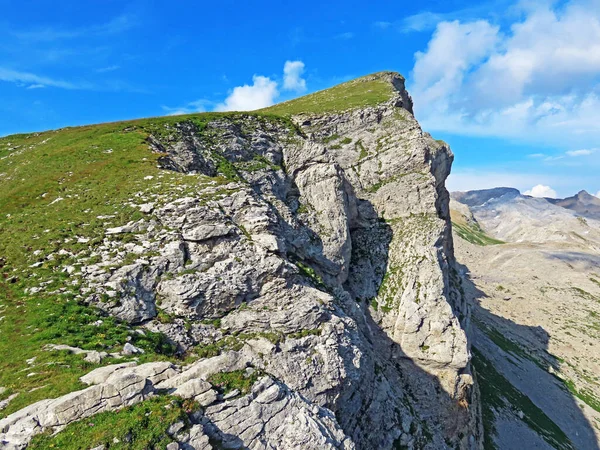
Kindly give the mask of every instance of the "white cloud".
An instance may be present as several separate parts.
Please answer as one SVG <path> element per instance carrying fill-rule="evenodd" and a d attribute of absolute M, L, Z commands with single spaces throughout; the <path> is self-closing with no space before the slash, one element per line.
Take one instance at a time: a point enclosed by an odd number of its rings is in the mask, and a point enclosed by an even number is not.
<path fill-rule="evenodd" d="M 53 79 L 49 77 L 37 75 L 32 73 L 17 71 L 0 67 L 0 81 L 16 83 L 24 83 L 30 86 L 41 86 L 39 85 L 68 89 L 87 89 L 91 88 L 91 85 L 87 83 L 80 84 L 59 80 Z"/>
<path fill-rule="evenodd" d="M 172 107 L 163 105 L 162 109 L 169 115 L 175 115 L 202 112 L 212 109 L 216 111 L 249 111 L 264 108 L 272 105 L 279 99 L 280 89 L 290 91 L 301 92 L 306 90 L 306 81 L 302 76 L 306 65 L 300 60 L 288 61 L 284 63 L 282 84 L 272 78 L 254 74 L 252 84 L 247 84 L 233 88 L 225 100 L 219 103 L 203 99 L 187 103 L 182 106 Z M 223 75 L 223 80 L 228 81 L 227 77 Z"/>
<path fill-rule="evenodd" d="M 484 59 L 496 45 L 498 40 L 498 28 L 485 21 L 478 21 L 465 24 L 455 21 L 440 23 L 437 28 L 425 52 L 418 52 L 414 55 L 416 60 L 412 74 L 413 84 L 411 89 L 414 97 L 425 112 L 447 112 L 455 101 L 454 95 L 460 93 L 467 71 Z M 436 111 L 430 111 L 429 107 L 434 107 Z"/>
<path fill-rule="evenodd" d="M 529 190 L 525 191 L 523 195 L 528 195 L 534 197 L 542 197 L 557 198 L 557 192 L 549 186 L 538 184 Z"/>
<path fill-rule="evenodd" d="M 588 156 L 593 154 L 598 150 L 596 149 L 582 149 L 580 150 L 568 151 L 565 153 L 569 156 L 573 157 L 584 156 Z"/>
<path fill-rule="evenodd" d="M 195 101 L 190 102 L 183 106 L 175 107 L 162 106 L 162 109 L 169 115 L 178 115 L 195 113 L 206 112 L 208 106 L 214 103 L 207 100 L 200 99 Z"/>
<path fill-rule="evenodd" d="M 25 88 L 31 90 L 34 89 L 39 89 L 47 87 L 43 84 L 32 84 L 26 87 L 28 88 Z"/>
<path fill-rule="evenodd" d="M 93 25 L 76 29 L 45 28 L 30 30 L 11 31 L 12 35 L 20 39 L 34 42 L 55 41 L 69 39 L 75 39 L 84 36 L 88 37 L 92 35 L 101 36 L 116 34 L 129 30 L 138 24 L 137 18 L 133 16 L 124 14 L 116 17 L 105 23 Z"/>
<path fill-rule="evenodd" d="M 253 75 L 253 85 L 246 85 L 235 87 L 230 95 L 226 98 L 224 102 L 217 105 L 215 111 L 248 111 L 262 108 L 273 105 L 279 94 L 276 82 L 265 76 Z"/>
<path fill-rule="evenodd" d="M 585 146 L 600 139 L 600 128 L 596 125 L 600 120 L 600 8 L 598 4 L 581 0 L 573 0 L 563 6 L 553 6 L 555 2 L 537 2 L 523 13 L 523 19 L 514 23 L 506 33 L 486 20 L 442 22 L 438 24 L 426 50 L 415 54 L 415 63 L 409 87 L 415 101 L 416 114 L 426 129 L 468 135 L 502 137 L 544 143 Z"/>
<path fill-rule="evenodd" d="M 305 69 L 305 64 L 301 61 L 285 61 L 284 68 L 283 89 L 288 90 L 292 90 L 298 92 L 302 92 L 306 90 L 306 81 L 301 77 Z"/>
<path fill-rule="evenodd" d="M 600 198 L 600 191 L 598 191 L 595 195 L 595 197 Z"/>
<path fill-rule="evenodd" d="M 278 82 L 268 77 L 257 75 L 253 75 L 253 85 L 245 85 L 235 87 L 225 101 L 216 105 L 215 111 L 247 111 L 259 109 L 273 105 L 280 95 Z M 305 65 L 301 60 L 291 61 L 287 60 L 284 65 L 282 89 L 300 93 L 306 90 L 306 81 L 302 76 L 305 69 Z"/>

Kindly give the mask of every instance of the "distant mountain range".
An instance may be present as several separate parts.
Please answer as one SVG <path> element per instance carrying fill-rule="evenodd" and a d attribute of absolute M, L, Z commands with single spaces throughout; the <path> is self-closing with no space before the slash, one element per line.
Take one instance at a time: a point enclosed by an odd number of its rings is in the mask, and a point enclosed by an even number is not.
<path fill-rule="evenodd" d="M 597 249 L 600 245 L 600 199 L 582 191 L 575 196 L 563 199 L 537 198 L 521 194 L 517 189 L 505 187 L 491 189 L 462 192 L 453 192 L 451 205 L 454 223 L 460 225 L 469 224 L 474 232 L 481 230 L 496 239 L 508 242 L 532 242 L 539 243 L 552 241 L 573 243 L 592 249 Z"/>
<path fill-rule="evenodd" d="M 452 192 L 451 197 L 457 201 L 471 207 L 484 205 L 487 201 L 502 199 L 505 201 L 511 199 L 515 199 L 519 197 L 528 198 L 535 198 L 527 195 L 523 195 L 516 188 L 501 187 L 483 190 L 477 190 L 462 192 Z M 544 198 L 547 202 L 573 211 L 579 215 L 588 218 L 596 219 L 600 220 L 600 199 L 590 194 L 587 191 L 583 190 L 576 195 L 562 199 Z"/>

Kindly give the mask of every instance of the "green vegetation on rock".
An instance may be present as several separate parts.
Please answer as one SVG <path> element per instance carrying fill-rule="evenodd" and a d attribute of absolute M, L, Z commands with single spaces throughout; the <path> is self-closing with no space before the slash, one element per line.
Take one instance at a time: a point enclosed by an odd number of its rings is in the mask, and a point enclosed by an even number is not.
<path fill-rule="evenodd" d="M 208 381 L 214 386 L 221 390 L 225 394 L 234 390 L 238 390 L 242 394 L 247 394 L 250 390 L 253 384 L 257 381 L 261 374 L 258 370 L 252 370 L 250 373 L 244 370 L 237 370 L 235 371 L 217 373 L 209 377 Z"/>
<path fill-rule="evenodd" d="M 460 224 L 456 222 L 451 222 L 455 230 L 457 235 L 463 239 L 473 244 L 478 245 L 484 246 L 491 245 L 504 244 L 505 242 L 491 237 L 486 234 L 477 224 Z"/>

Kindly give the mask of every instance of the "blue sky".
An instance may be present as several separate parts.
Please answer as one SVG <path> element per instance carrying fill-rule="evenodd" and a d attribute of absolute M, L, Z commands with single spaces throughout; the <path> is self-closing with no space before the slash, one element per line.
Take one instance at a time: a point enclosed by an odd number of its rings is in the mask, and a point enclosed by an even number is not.
<path fill-rule="evenodd" d="M 0 135 L 57 128 L 65 126 L 196 111 L 257 108 L 337 84 L 342 81 L 380 70 L 395 70 L 404 74 L 415 103 L 415 113 L 425 130 L 450 143 L 456 157 L 448 188 L 463 190 L 508 185 L 540 195 L 568 196 L 581 189 L 600 194 L 600 0 L 467 2 L 455 0 L 414 2 L 315 1 L 295 2 L 276 1 L 162 2 L 113 0 L 93 1 L 0 1 Z"/>

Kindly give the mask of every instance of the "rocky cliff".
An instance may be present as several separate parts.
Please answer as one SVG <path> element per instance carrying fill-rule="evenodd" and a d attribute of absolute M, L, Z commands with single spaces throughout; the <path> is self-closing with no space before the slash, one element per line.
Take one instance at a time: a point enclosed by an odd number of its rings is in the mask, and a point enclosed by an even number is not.
<path fill-rule="evenodd" d="M 118 124 L 96 133 L 117 133 L 122 140 L 134 134 L 155 166 L 146 172 L 126 174 L 136 179 L 125 198 L 127 214 L 97 216 L 104 225 L 99 237 L 66 236 L 84 242 L 82 249 L 61 249 L 73 259 L 47 274 L 61 273 L 62 284 L 78 284 L 72 299 L 84 308 L 96 308 L 129 332 L 125 348 L 86 349 L 85 345 L 70 348 L 99 367 L 81 379 L 90 386 L 51 400 L 41 400 L 0 419 L 0 440 L 6 448 L 24 448 L 37 433 L 59 431 L 79 419 L 134 405 L 153 397 L 174 395 L 188 400 L 186 418 L 169 429 L 170 448 L 480 448 L 482 435 L 477 394 L 471 373 L 468 335 L 470 315 L 455 266 L 449 214 L 449 196 L 444 184 L 454 158 L 448 146 L 423 132 L 412 114 L 412 103 L 400 75 L 386 72 L 368 76 L 256 113 L 205 114 Z M 155 335 L 175 352 L 156 363 L 137 341 Z M 49 295 L 46 281 L 35 277 L 24 287 L 27 295 Z M 81 136 L 70 148 L 83 152 L 92 143 Z M 29 152 L 44 152 L 43 134 Z M 104 149 L 107 158 L 132 147 Z M 53 439 L 44 433 L 30 445 L 60 438 L 60 432 Z M 17 158 L 13 142 L 6 159 Z M 130 362 L 108 365 L 117 358 Z M 124 179 L 117 189 L 126 190 Z"/>

